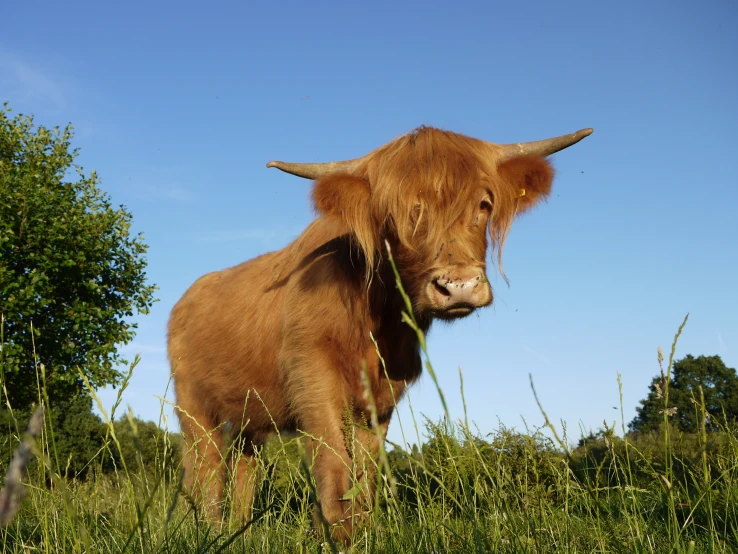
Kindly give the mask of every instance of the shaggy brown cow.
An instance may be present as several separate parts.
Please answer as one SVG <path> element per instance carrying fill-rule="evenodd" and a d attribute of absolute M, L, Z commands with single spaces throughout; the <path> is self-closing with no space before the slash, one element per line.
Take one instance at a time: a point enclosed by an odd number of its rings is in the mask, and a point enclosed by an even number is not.
<path fill-rule="evenodd" d="M 301 430 L 307 437 L 323 515 L 337 536 L 350 536 L 358 499 L 343 499 L 357 479 L 368 497 L 372 494 L 372 459 L 405 387 L 422 373 L 417 334 L 400 319 L 404 308 L 383 244 L 389 244 L 419 325 L 426 332 L 435 318 L 449 320 L 469 315 L 476 309 L 491 304 L 493 295 L 485 273 L 488 239 L 499 254 L 513 219 L 549 194 L 554 172 L 545 157 L 583 139 L 592 129 L 533 143 L 499 145 L 423 126 L 356 160 L 318 164 L 271 162 L 267 165 L 316 181 L 311 195 L 319 216 L 292 244 L 234 267 L 205 275 L 193 284 L 173 310 L 169 324 L 169 351 L 185 448 L 186 485 L 215 518 L 220 517 L 225 475 L 223 426 L 227 423 L 238 437 L 244 453 L 233 469 L 232 508 L 248 518 L 253 493 L 252 450 L 275 430 Z M 362 382 L 362 367 L 366 368 L 377 415 L 378 432 L 371 428 L 367 393 Z M 347 441 L 345 415 L 357 422 L 353 439 Z M 385 374 L 373 338 L 386 365 Z"/>

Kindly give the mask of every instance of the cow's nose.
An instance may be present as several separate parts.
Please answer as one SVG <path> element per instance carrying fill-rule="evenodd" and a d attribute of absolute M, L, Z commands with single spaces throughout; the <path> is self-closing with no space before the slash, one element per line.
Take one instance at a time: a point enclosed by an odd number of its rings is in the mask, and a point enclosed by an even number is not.
<path fill-rule="evenodd" d="M 475 304 L 475 289 L 481 282 L 482 276 L 478 275 L 467 279 L 442 277 L 433 281 L 440 300 L 447 304 L 451 305 L 461 303 Z"/>
<path fill-rule="evenodd" d="M 491 289 L 482 268 L 469 267 L 465 268 L 456 267 L 439 273 L 432 279 L 430 288 L 431 300 L 436 307 L 442 309 L 451 308 L 455 306 L 467 306 L 472 308 L 484 306 L 490 303 L 492 298 Z"/>

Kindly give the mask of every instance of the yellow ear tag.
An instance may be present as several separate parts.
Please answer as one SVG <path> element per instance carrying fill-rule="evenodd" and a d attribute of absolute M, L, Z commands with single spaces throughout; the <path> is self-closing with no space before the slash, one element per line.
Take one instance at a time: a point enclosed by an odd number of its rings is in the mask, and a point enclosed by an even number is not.
<path fill-rule="evenodd" d="M 526 192 L 525 189 L 520 189 L 520 193 L 519 196 L 525 196 Z"/>

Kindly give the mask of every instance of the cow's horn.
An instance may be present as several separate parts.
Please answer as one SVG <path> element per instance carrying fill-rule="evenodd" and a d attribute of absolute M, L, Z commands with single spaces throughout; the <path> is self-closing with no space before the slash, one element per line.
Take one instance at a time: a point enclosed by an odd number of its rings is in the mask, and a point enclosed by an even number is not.
<path fill-rule="evenodd" d="M 574 133 L 537 141 L 522 143 L 500 145 L 501 149 L 501 161 L 520 156 L 528 155 L 545 157 L 573 145 L 593 133 L 593 128 L 585 128 Z"/>
<path fill-rule="evenodd" d="M 318 179 L 326 175 L 339 172 L 346 173 L 353 173 L 364 157 L 343 161 L 319 163 L 296 163 L 277 161 L 270 161 L 267 165 L 268 168 L 275 167 L 285 172 L 301 177 L 311 179 Z"/>

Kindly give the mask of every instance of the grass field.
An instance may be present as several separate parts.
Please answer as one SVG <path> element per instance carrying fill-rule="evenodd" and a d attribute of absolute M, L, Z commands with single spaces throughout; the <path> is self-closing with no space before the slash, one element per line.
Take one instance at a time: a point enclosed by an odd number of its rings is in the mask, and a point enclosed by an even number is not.
<path fill-rule="evenodd" d="M 121 460 L 112 473 L 97 470 L 121 445 L 111 418 L 120 403 L 105 411 L 108 434 L 104 447 L 91 459 L 85 480 L 63 479 L 65 461 L 56 459 L 53 430 L 47 424 L 33 447 L 37 458 L 26 470 L 27 496 L 17 516 L 0 531 L 0 550 L 10 553 L 102 552 L 378 552 L 442 553 L 453 552 L 565 553 L 616 552 L 738 552 L 738 434 L 725 426 L 718 432 L 682 435 L 665 425 L 659 433 L 621 438 L 610 428 L 571 447 L 580 437 L 558 437 L 546 415 L 547 428 L 521 433 L 503 428 L 485 436 L 473 430 L 463 416 L 457 420 L 394 422 L 415 437 L 418 426 L 424 436 L 423 445 L 408 452 L 388 443 L 378 460 L 378 488 L 374 506 L 351 546 L 334 543 L 311 525 L 316 493 L 309 462 L 302 462 L 300 436 L 277 436 L 256 456 L 260 475 L 252 521 L 207 522 L 183 490 L 175 434 L 160 433 L 153 460 L 139 453 Z M 23 431 L 15 429 L 7 443 L 17 448 Z M 135 420 L 129 417 L 131 434 L 138 439 Z"/>

